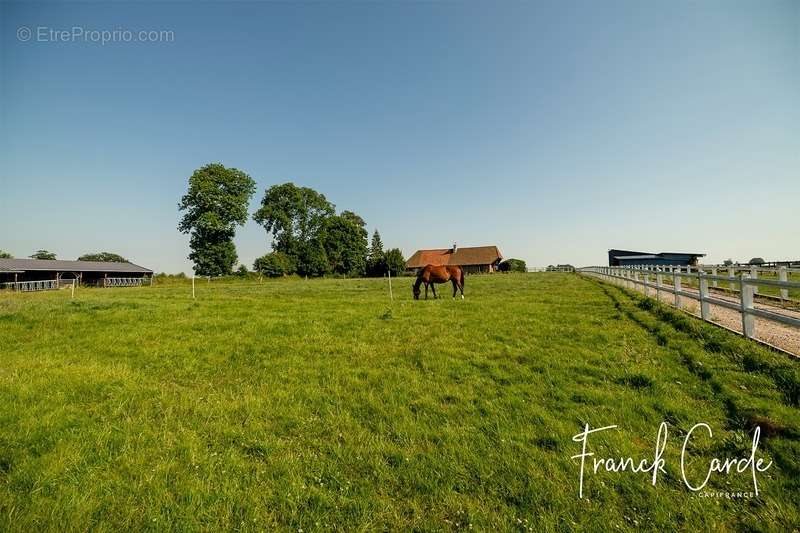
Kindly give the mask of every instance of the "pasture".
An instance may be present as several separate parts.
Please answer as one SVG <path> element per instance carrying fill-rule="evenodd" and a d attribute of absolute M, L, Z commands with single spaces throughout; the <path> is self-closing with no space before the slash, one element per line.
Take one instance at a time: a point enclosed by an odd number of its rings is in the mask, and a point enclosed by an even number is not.
<path fill-rule="evenodd" d="M 73 301 L 65 291 L 0 296 L 0 530 L 65 530 L 428 530 L 717 529 L 791 529 L 800 527 L 800 412 L 799 362 L 615 287 L 572 274 L 543 273 L 466 277 L 465 300 L 411 301 L 411 278 L 394 279 L 395 303 L 390 304 L 384 279 L 198 283 L 196 302 L 187 283 L 127 289 L 79 289 Z M 692 450 L 689 472 L 699 484 L 711 457 L 748 457 L 755 424 L 765 428 L 758 453 L 774 465 L 758 475 L 760 495 L 752 498 L 700 497 L 683 485 L 679 452 L 686 432 L 699 421 L 712 426 L 714 438 L 699 438 Z M 648 474 L 586 472 L 583 499 L 578 499 L 580 445 L 571 439 L 588 423 L 595 427 L 617 424 L 620 429 L 599 434 L 590 443 L 598 455 L 652 458 L 660 422 L 669 422 L 665 470 L 653 487 Z M 752 491 L 750 472 L 712 476 L 708 490 Z"/>

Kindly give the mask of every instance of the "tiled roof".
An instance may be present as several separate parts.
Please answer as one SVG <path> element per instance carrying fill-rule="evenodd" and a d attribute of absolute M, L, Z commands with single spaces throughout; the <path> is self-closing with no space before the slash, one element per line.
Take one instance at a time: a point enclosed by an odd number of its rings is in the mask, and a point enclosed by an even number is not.
<path fill-rule="evenodd" d="M 502 255 L 496 246 L 483 246 L 479 247 L 457 247 L 455 254 L 450 248 L 444 249 L 419 250 L 406 261 L 406 268 L 420 268 L 430 264 L 433 265 L 458 265 L 462 266 L 475 265 L 488 265 L 502 259 Z"/>
<path fill-rule="evenodd" d="M 24 259 L 0 259 L 0 272 L 48 271 L 73 272 L 101 272 L 150 273 L 153 271 L 129 262 L 106 262 L 84 261 L 50 260 Z"/>

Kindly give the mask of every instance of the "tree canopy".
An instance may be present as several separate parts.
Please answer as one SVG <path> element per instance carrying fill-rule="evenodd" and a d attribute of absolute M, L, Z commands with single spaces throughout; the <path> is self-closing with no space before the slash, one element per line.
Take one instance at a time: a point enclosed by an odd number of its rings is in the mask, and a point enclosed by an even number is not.
<path fill-rule="evenodd" d="M 382 275 L 386 272 L 383 247 L 377 230 L 373 236 L 372 247 L 368 248 L 366 223 L 357 213 L 345 210 L 338 214 L 334 205 L 322 194 L 308 187 L 300 187 L 290 182 L 269 187 L 265 192 L 258 210 L 251 217 L 271 235 L 273 252 L 255 260 L 254 269 L 265 275 L 275 276 L 295 273 L 306 276 L 319 276 L 331 273 L 345 276 Z"/>
<path fill-rule="evenodd" d="M 325 196 L 310 188 L 297 186 L 290 182 L 273 186 L 266 190 L 259 209 L 253 214 L 253 220 L 264 227 L 267 232 L 272 234 L 274 240 L 273 245 L 274 250 L 290 254 L 297 254 L 303 246 L 318 238 L 327 218 L 335 214 L 335 206 L 328 201 Z"/>
<path fill-rule="evenodd" d="M 4 250 L 0 250 L 0 258 L 5 259 L 12 259 L 13 257 L 13 255 L 8 252 L 7 252 Z"/>
<path fill-rule="evenodd" d="M 505 272 L 527 272 L 527 267 L 525 261 L 518 259 L 511 258 L 501 262 L 498 267 L 500 271 Z"/>
<path fill-rule="evenodd" d="M 88 253 L 83 255 L 78 258 L 78 261 L 85 261 L 108 262 L 128 262 L 128 260 L 120 255 L 114 253 L 108 252 L 101 252 L 97 253 Z"/>
<path fill-rule="evenodd" d="M 253 266 L 253 269 L 263 275 L 271 277 L 278 277 L 292 274 L 296 272 L 296 265 L 293 259 L 288 255 L 282 252 L 272 252 L 256 259 Z"/>
<path fill-rule="evenodd" d="M 367 242 L 367 232 L 364 221 L 361 217 L 350 211 L 344 211 L 339 215 L 335 215 L 327 219 L 322 233 L 325 252 L 331 271 L 335 273 L 350 276 L 363 276 L 366 270 Z"/>
<path fill-rule="evenodd" d="M 753 257 L 755 258 L 751 258 L 748 264 L 753 265 L 761 265 L 765 263 L 764 259 L 760 257 Z"/>
<path fill-rule="evenodd" d="M 38 250 L 29 256 L 29 257 L 33 259 L 46 260 L 56 260 L 56 253 L 45 250 Z"/>
<path fill-rule="evenodd" d="M 252 217 L 273 236 L 273 250 L 284 254 L 292 259 L 298 274 L 316 276 L 332 273 L 355 276 L 363 275 L 366 267 L 367 235 L 364 219 L 349 210 L 337 215 L 333 204 L 322 194 L 308 187 L 299 187 L 291 182 L 273 186 L 266 190 L 259 209 Z"/>
<path fill-rule="evenodd" d="M 249 175 L 235 168 L 227 168 L 217 163 L 211 163 L 195 171 L 189 179 L 189 188 L 179 204 L 179 210 L 185 212 L 178 227 L 181 232 L 191 234 L 190 241 L 191 252 L 189 257 L 195 264 L 194 271 L 200 275 L 214 276 L 230 274 L 238 260 L 233 239 L 237 225 L 244 225 L 248 215 L 247 209 L 249 200 L 255 192 L 255 182 Z"/>
<path fill-rule="evenodd" d="M 386 269 L 390 272 L 392 276 L 399 276 L 405 269 L 405 261 L 402 252 L 399 248 L 392 248 L 387 251 L 384 258 Z"/>
<path fill-rule="evenodd" d="M 370 276 L 383 276 L 386 271 L 386 267 L 385 256 L 383 248 L 383 244 L 377 228 L 373 233 L 367 261 L 367 274 Z"/>

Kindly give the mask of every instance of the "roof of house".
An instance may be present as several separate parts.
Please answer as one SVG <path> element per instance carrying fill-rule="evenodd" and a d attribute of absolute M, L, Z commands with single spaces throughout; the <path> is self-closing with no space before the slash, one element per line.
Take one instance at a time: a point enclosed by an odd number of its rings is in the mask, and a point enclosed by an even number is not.
<path fill-rule="evenodd" d="M 107 272 L 144 273 L 153 273 L 148 269 L 129 262 L 107 262 L 85 261 L 51 260 L 25 259 L 0 259 L 0 272 L 50 271 L 73 272 Z"/>
<path fill-rule="evenodd" d="M 504 258 L 496 246 L 481 246 L 479 247 L 458 247 L 454 253 L 452 248 L 440 249 L 418 250 L 406 261 L 406 268 L 420 268 L 429 265 L 459 265 L 463 266 L 472 265 L 488 265 Z"/>

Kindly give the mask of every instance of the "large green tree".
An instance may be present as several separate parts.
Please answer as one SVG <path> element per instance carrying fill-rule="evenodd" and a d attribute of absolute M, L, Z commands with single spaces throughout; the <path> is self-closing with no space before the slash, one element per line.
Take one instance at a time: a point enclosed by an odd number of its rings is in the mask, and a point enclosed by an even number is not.
<path fill-rule="evenodd" d="M 46 260 L 56 260 L 56 254 L 52 252 L 45 250 L 38 250 L 28 257 L 33 259 Z"/>
<path fill-rule="evenodd" d="M 363 276 L 366 269 L 367 247 L 367 232 L 364 220 L 356 214 L 350 211 L 344 211 L 339 215 L 335 215 L 327 219 L 322 234 L 322 241 L 330 268 L 332 272 L 349 276 Z"/>
<path fill-rule="evenodd" d="M 386 252 L 385 259 L 386 269 L 391 272 L 391 276 L 399 276 L 405 269 L 405 261 L 402 252 L 399 248 L 392 248 Z"/>
<path fill-rule="evenodd" d="M 10 259 L 13 258 L 13 255 L 8 252 L 4 251 L 5 250 L 0 250 L 0 258 L 6 259 Z"/>
<path fill-rule="evenodd" d="M 335 206 L 328 201 L 325 196 L 310 188 L 297 186 L 289 182 L 279 185 L 275 185 L 266 190 L 259 209 L 253 215 L 254 220 L 273 236 L 273 251 L 285 253 L 296 261 L 297 272 L 302 275 L 322 275 L 331 271 L 324 244 L 324 233 L 329 219 L 335 215 Z"/>
<path fill-rule="evenodd" d="M 128 262 L 128 259 L 125 258 L 118 254 L 113 253 L 109 252 L 100 252 L 98 253 L 91 253 L 85 254 L 79 257 L 77 261 L 85 261 L 108 262 Z"/>
<path fill-rule="evenodd" d="M 255 191 L 255 182 L 249 175 L 235 168 L 228 168 L 216 162 L 197 169 L 189 179 L 189 188 L 179 204 L 179 210 L 185 212 L 178 227 L 181 232 L 191 234 L 190 243 L 191 252 L 189 258 L 194 262 L 196 274 L 207 276 L 227 275 L 231 273 L 238 259 L 233 241 L 236 225 L 243 225 L 246 221 L 248 203 Z"/>

